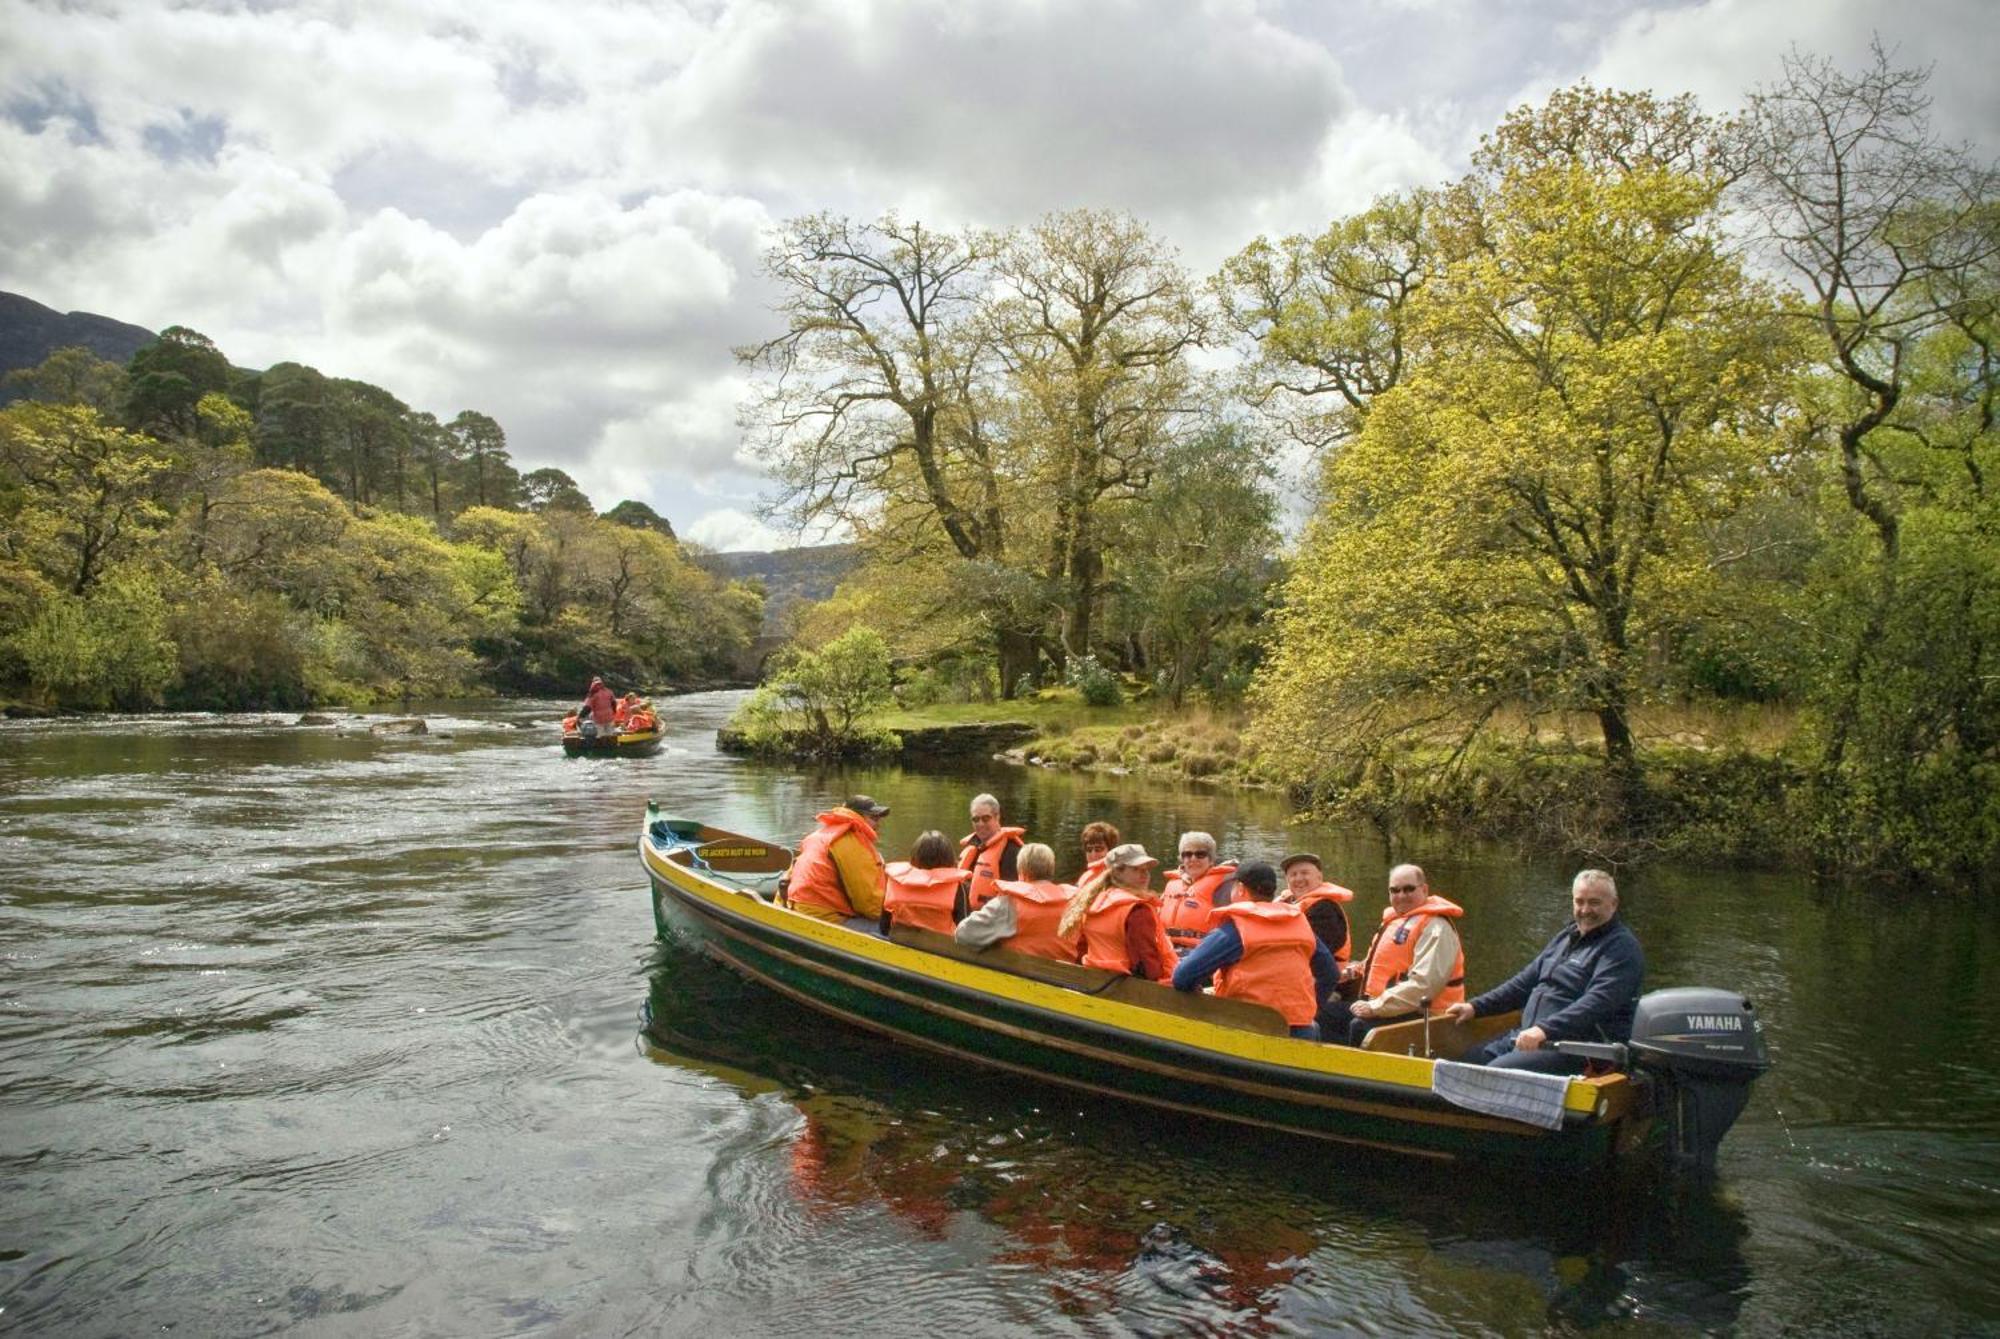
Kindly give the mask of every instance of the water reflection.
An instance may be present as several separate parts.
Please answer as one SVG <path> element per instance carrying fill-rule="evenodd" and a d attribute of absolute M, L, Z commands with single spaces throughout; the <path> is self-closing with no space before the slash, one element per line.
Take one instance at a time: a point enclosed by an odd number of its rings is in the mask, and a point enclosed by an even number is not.
<path fill-rule="evenodd" d="M 1254 1334 L 1342 1329 L 1450 1333 L 1487 1324 L 1514 1330 L 1528 1314 L 1565 1327 L 1644 1318 L 1728 1330 L 1750 1291 L 1744 1213 L 1711 1193 L 1668 1194 L 1633 1182 L 1538 1184 L 1513 1170 L 1447 1167 L 1182 1118 L 987 1074 L 825 1021 L 736 978 L 680 940 L 659 944 L 649 966 L 639 1045 L 654 1063 L 714 1078 L 744 1097 L 781 1105 L 794 1116 L 789 1133 L 770 1148 L 761 1173 L 813 1223 L 877 1219 L 896 1227 L 855 1241 L 861 1271 L 895 1274 L 954 1255 L 957 1242 L 990 1237 L 985 1261 L 1010 1277 L 1026 1313 L 1113 1319 L 1142 1331 Z"/>

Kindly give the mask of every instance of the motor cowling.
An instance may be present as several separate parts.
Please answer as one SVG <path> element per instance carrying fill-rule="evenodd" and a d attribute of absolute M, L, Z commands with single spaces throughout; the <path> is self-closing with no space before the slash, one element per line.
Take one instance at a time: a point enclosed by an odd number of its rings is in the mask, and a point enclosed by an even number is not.
<path fill-rule="evenodd" d="M 1628 1047 L 1633 1067 L 1647 1074 L 1657 1087 L 1656 1109 L 1665 1124 L 1667 1157 L 1675 1170 L 1712 1172 L 1720 1142 L 1746 1106 L 1753 1082 L 1771 1067 L 1761 1022 L 1751 1001 L 1737 992 L 1704 987 L 1688 987 L 1651 992 L 1638 1000 Z"/>

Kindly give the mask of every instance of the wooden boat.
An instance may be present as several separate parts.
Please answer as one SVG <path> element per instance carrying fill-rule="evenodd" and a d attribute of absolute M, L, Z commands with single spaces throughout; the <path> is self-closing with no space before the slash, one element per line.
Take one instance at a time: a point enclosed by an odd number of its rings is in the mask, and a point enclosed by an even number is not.
<path fill-rule="evenodd" d="M 683 930 L 713 959 L 819 1013 L 978 1065 L 1170 1110 L 1319 1138 L 1441 1159 L 1496 1159 L 1592 1169 L 1621 1154 L 1659 1148 L 1655 1117 L 1680 1090 L 1662 1076 L 1638 1067 L 1558 1083 L 1560 1111 L 1549 1128 L 1465 1107 L 1436 1090 L 1440 1063 L 1514 1024 L 1512 1015 L 1479 1019 L 1466 1026 L 1418 1022 L 1377 1028 L 1362 1049 L 1292 1039 L 1277 1013 L 1243 1002 L 1178 992 L 1148 981 L 1003 950 L 969 950 L 944 935 L 898 927 L 885 938 L 868 922 L 826 923 L 789 910 L 773 899 L 791 854 L 786 848 L 684 819 L 661 818 L 650 802 L 639 842 L 660 934 Z M 1534 1075 L 1546 1106 L 1552 1083 Z"/>

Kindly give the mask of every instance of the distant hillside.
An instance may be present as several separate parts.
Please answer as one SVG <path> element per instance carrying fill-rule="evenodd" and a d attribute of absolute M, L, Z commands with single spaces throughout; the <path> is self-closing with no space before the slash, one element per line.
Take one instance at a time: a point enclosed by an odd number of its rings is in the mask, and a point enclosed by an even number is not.
<path fill-rule="evenodd" d="M 859 552 L 854 544 L 829 544 L 766 552 L 754 551 L 725 552 L 702 556 L 701 565 L 720 576 L 735 579 L 761 577 L 768 593 L 764 614 L 764 632 L 768 635 L 780 631 L 784 611 L 796 602 L 816 602 L 830 597 L 839 581 L 859 563 Z"/>
<path fill-rule="evenodd" d="M 139 348 L 155 339 L 154 331 L 87 312 L 61 313 L 18 294 L 0 292 L 0 375 L 13 370 L 37 366 L 58 349 L 69 346 L 84 346 L 101 358 L 123 365 Z M 15 397 L 12 391 L 0 387 L 0 404 Z"/>

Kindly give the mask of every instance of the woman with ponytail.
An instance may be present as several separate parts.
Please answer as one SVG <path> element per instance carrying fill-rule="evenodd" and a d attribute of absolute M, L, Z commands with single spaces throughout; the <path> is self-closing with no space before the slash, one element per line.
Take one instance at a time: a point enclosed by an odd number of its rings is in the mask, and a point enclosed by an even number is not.
<path fill-rule="evenodd" d="M 1065 938 L 1082 929 L 1083 964 L 1167 983 L 1178 960 L 1158 913 L 1158 896 L 1150 887 L 1151 874 L 1158 862 L 1137 843 L 1116 846 L 1105 855 L 1104 869 L 1086 879 L 1069 901 L 1058 930 Z"/>

